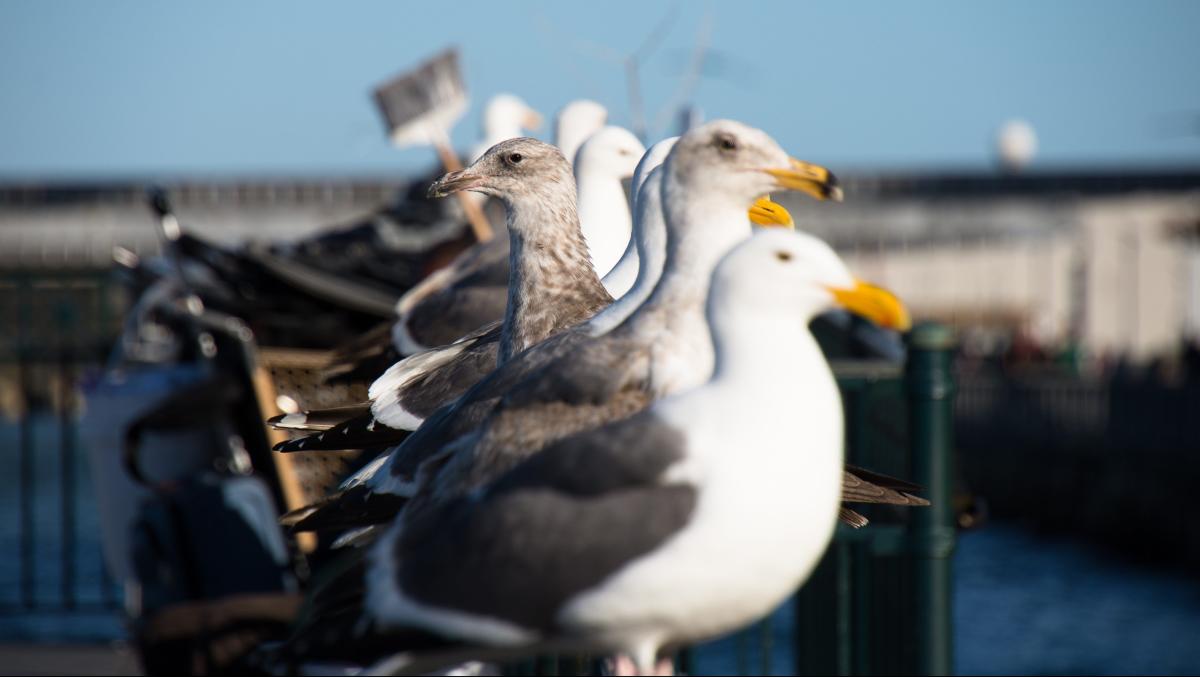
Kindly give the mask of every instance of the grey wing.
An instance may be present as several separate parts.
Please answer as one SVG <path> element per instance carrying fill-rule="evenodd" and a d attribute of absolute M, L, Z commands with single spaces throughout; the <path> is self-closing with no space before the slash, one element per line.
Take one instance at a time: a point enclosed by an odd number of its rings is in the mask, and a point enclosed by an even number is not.
<path fill-rule="evenodd" d="M 503 397 L 487 420 L 481 426 L 482 433 L 476 453 L 486 470 L 496 464 L 504 469 L 567 436 L 627 418 L 645 409 L 654 401 L 646 380 L 649 358 L 645 349 L 632 343 L 604 341 L 602 337 L 547 364 L 530 375 Z M 499 473 L 487 475 L 486 481 L 496 477 Z"/>
<path fill-rule="evenodd" d="M 408 333 L 421 345 L 434 346 L 448 344 L 480 326 L 503 319 L 507 300 L 507 285 L 493 286 L 455 286 L 430 297 L 407 314 L 403 320 Z"/>
<path fill-rule="evenodd" d="M 506 393 L 500 405 L 500 409 L 522 409 L 539 404 L 560 403 L 569 406 L 606 404 L 625 389 L 647 387 L 649 356 L 643 345 L 609 336 L 602 336 L 585 345 L 564 355 L 532 372 L 518 384 Z"/>
<path fill-rule="evenodd" d="M 350 382 L 358 380 L 373 380 L 401 357 L 392 342 L 392 320 L 380 324 L 362 336 L 336 347 L 328 361 L 322 368 L 320 374 L 323 381 L 330 384 Z"/>
<path fill-rule="evenodd" d="M 409 335 L 419 344 L 427 347 L 447 344 L 483 325 L 502 319 L 507 298 L 509 241 L 499 237 L 484 243 L 479 243 L 462 252 L 448 267 L 444 273 L 413 289 L 412 293 L 418 298 L 413 302 L 400 302 L 405 308 L 399 320 Z"/>
<path fill-rule="evenodd" d="M 521 422 L 502 417 L 500 423 L 490 422 L 488 427 L 463 436 L 423 463 L 417 473 L 417 490 L 406 510 L 413 512 L 428 509 L 429 505 L 445 503 L 486 486 L 492 493 L 507 491 L 515 487 L 541 486 L 581 495 L 594 494 L 629 485 L 652 483 L 668 465 L 683 455 L 683 438 L 678 432 L 657 422 L 650 413 L 614 423 L 603 421 L 580 432 L 576 430 L 547 439 L 521 439 L 519 431 L 509 435 L 501 442 L 497 440 L 497 429 L 510 425 L 519 429 Z"/>
<path fill-rule="evenodd" d="M 529 488 L 547 488 L 582 496 L 600 494 L 628 487 L 655 483 L 668 468 L 686 455 L 686 437 L 681 431 L 665 423 L 651 411 L 645 411 L 632 417 L 561 438 L 498 479 L 488 490 L 492 495 Z"/>
<path fill-rule="evenodd" d="M 531 373 L 561 354 L 565 354 L 592 339 L 581 331 L 568 330 L 524 351 L 502 366 L 496 369 L 467 390 L 462 396 L 430 413 L 422 425 L 396 449 L 390 472 L 399 477 L 412 477 L 422 463 L 459 438 L 475 429 L 486 420 L 505 393 L 520 383 Z"/>
<path fill-rule="evenodd" d="M 395 401 L 386 405 L 382 415 L 387 421 L 386 410 L 393 407 L 423 421 L 445 403 L 453 401 L 495 368 L 500 334 L 500 323 L 493 323 L 461 339 L 454 345 L 462 348 L 451 358 L 408 379 L 395 392 Z M 395 445 L 407 438 L 410 432 L 379 423 L 367 403 L 334 410 L 306 412 L 302 414 L 278 416 L 269 420 L 273 426 L 314 432 L 310 435 L 276 444 L 275 450 L 284 452 L 334 450 Z M 421 360 L 425 355 L 436 356 L 433 351 L 408 360 Z"/>
<path fill-rule="evenodd" d="M 593 341 L 536 370 L 503 399 L 479 427 L 443 448 L 454 448 L 457 452 L 438 474 L 436 491 L 429 492 L 438 500 L 462 494 L 492 482 L 514 467 L 566 437 L 627 418 L 645 409 L 653 400 L 641 380 L 630 376 L 645 370 L 630 366 L 643 362 L 644 351 L 634 351 L 623 356 L 625 369 L 620 369 L 595 356 L 606 355 L 607 344 Z M 604 394 L 585 397 L 573 396 L 574 392 L 598 383 Z M 574 439 L 575 444 L 586 445 L 586 440 L 595 438 Z M 420 470 L 425 477 L 431 476 L 424 465 Z M 604 435 L 618 434 L 606 428 Z M 598 453 L 586 458 L 601 458 Z"/>
<path fill-rule="evenodd" d="M 398 400 L 405 410 L 420 418 L 427 418 L 441 407 L 459 398 L 488 374 L 496 369 L 501 327 L 498 322 L 481 329 L 472 335 L 459 339 L 469 344 L 453 360 L 408 382 L 398 396 Z"/>
<path fill-rule="evenodd" d="M 506 620 L 529 629 L 552 633 L 557 612 L 572 598 L 597 585 L 631 561 L 655 549 L 689 523 L 696 504 L 697 488 L 684 484 L 660 485 L 662 473 L 684 453 L 682 434 L 646 416 L 609 426 L 610 444 L 595 430 L 553 447 L 514 468 L 485 493 L 459 497 L 439 509 L 412 516 L 387 554 L 399 563 L 396 581 L 407 595 L 426 604 Z"/>

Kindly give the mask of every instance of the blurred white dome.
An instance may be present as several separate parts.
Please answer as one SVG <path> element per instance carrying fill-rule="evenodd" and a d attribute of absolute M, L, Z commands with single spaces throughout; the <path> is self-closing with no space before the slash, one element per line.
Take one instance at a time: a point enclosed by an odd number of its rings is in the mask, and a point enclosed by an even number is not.
<path fill-rule="evenodd" d="M 1037 151 L 1037 136 L 1032 126 L 1026 121 L 1017 119 L 1008 121 L 1001 126 L 996 139 L 996 150 L 998 158 L 1003 167 L 1010 171 L 1018 171 L 1022 169 L 1032 161 Z"/>

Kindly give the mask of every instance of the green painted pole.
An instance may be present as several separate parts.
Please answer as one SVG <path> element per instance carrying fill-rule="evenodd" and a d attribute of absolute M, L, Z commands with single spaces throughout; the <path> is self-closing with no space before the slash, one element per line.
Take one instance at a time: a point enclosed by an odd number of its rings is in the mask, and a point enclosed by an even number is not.
<path fill-rule="evenodd" d="M 953 668 L 952 585 L 952 559 L 956 537 L 952 499 L 954 394 L 953 357 L 956 340 L 950 327 L 934 323 L 920 323 L 909 334 L 905 383 L 909 405 L 909 429 L 912 451 L 914 480 L 924 487 L 925 495 L 932 504 L 928 507 L 914 509 L 912 518 L 916 638 L 915 674 L 948 675 Z"/>

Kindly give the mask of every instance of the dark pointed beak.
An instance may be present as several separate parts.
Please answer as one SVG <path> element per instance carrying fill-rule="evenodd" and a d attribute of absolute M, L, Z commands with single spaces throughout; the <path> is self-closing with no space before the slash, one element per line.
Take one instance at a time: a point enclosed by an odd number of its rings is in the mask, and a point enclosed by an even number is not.
<path fill-rule="evenodd" d="M 430 186 L 427 192 L 427 197 L 444 197 L 462 191 L 477 188 L 484 184 L 484 177 L 467 168 L 445 174 Z"/>

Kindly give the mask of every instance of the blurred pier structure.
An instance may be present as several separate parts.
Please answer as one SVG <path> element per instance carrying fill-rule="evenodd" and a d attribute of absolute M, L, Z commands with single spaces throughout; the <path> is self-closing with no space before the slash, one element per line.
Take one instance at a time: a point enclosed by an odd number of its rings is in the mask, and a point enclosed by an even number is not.
<path fill-rule="evenodd" d="M 1096 359 L 1130 358 L 1141 362 L 1177 348 L 1184 337 L 1200 338 L 1200 171 L 1031 172 L 1017 175 L 983 173 L 845 176 L 845 204 L 811 203 L 780 195 L 800 226 L 831 242 L 859 274 L 895 290 L 912 307 L 915 317 L 938 319 L 959 328 L 966 354 L 996 354 L 1017 341 L 1031 341 L 1044 348 L 1080 350 Z"/>
<path fill-rule="evenodd" d="M 958 328 L 960 335 L 956 428 L 960 478 L 995 518 L 1018 520 L 1049 532 L 1107 543 L 1148 562 L 1200 563 L 1200 534 L 1188 503 L 1200 479 L 1200 434 L 1192 423 L 1200 407 L 1200 170 L 1128 172 L 1049 172 L 847 177 L 845 205 L 786 204 L 800 224 L 834 243 L 857 272 L 898 292 L 918 318 L 935 318 Z"/>
<path fill-rule="evenodd" d="M 0 270 L 81 268 L 106 270 L 110 267 L 113 245 L 119 245 L 141 256 L 151 256 L 160 250 L 155 228 L 157 217 L 146 208 L 145 184 L 137 182 L 35 184 L 27 183 L 0 184 Z M 350 223 L 369 214 L 392 199 L 407 180 L 309 180 L 200 181 L 171 183 L 169 194 L 185 223 L 203 224 L 202 236 L 214 243 L 236 245 L 248 240 L 263 241 L 295 239 L 334 225 Z"/>

